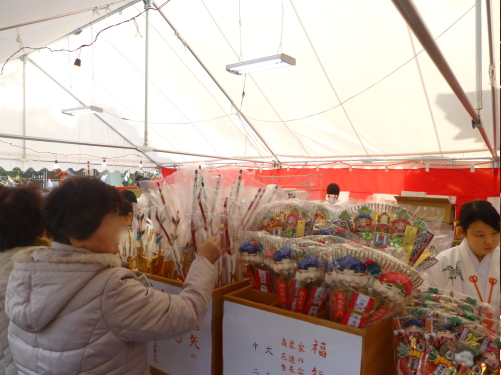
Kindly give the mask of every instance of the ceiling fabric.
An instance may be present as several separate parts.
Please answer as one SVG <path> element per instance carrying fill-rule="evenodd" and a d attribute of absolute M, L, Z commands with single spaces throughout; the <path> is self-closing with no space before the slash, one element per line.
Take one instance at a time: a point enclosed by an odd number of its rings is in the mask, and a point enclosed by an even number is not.
<path fill-rule="evenodd" d="M 150 152 L 145 155 L 137 150 L 29 141 L 14 140 L 0 137 L 0 166 L 26 168 L 44 163 L 48 166 L 56 158 L 67 160 L 71 168 L 89 160 L 99 166 L 101 158 L 124 169 L 136 167 L 141 160 L 147 166 L 211 162 L 222 156 L 225 160 L 270 161 L 278 159 L 282 162 L 317 162 L 336 159 L 355 160 L 428 157 L 451 159 L 486 158 L 490 155 L 478 131 L 472 128 L 469 116 L 391 2 L 380 0 L 371 2 L 346 0 L 329 1 L 267 0 L 172 0 L 159 11 L 150 10 L 148 118 L 149 146 L 166 152 Z M 139 2 L 86 28 L 78 35 L 65 35 L 128 3 L 115 3 L 105 10 L 106 4 L 99 1 L 54 1 L 49 5 L 27 0 L 0 4 L 0 28 L 96 7 L 100 14 L 90 11 L 0 32 L 0 59 L 4 61 L 20 48 L 18 31 L 24 46 L 72 50 L 95 39 L 101 29 L 123 22 L 100 33 L 95 43 L 76 52 L 33 51 L 25 63 L 26 116 L 24 132 L 27 136 L 130 147 L 143 146 L 145 110 L 145 14 L 129 20 L 144 11 L 143 3 Z M 475 0 L 447 0 L 436 2 L 417 0 L 416 5 L 441 50 L 471 102 L 475 99 Z M 6 64 L 0 79 L 0 133 L 23 135 L 23 62 L 16 58 Z M 296 66 L 259 72 L 242 76 L 230 74 L 224 69 L 227 64 L 273 55 L 282 52 L 296 58 Z M 489 79 L 489 54 L 485 11 L 483 7 L 483 106 L 481 116 L 488 138 L 494 144 Z M 82 103 L 103 108 L 104 114 L 69 116 L 60 113 L 63 108 L 82 107 Z M 496 72 L 499 77 L 499 33 L 494 38 Z M 499 15 L 499 0 L 493 0 L 492 15 Z M 494 17 L 493 30 L 499 31 L 499 19 Z M 76 58 L 82 59 L 81 68 L 72 65 Z"/>

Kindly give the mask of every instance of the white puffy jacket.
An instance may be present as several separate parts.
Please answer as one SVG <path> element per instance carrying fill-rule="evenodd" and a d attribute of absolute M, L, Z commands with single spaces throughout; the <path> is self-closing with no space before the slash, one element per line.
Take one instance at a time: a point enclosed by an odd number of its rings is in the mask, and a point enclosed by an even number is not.
<path fill-rule="evenodd" d="M 18 252 L 14 258 L 15 264 L 9 282 L 6 299 L 6 311 L 11 321 L 9 328 L 9 338 L 14 360 L 20 374 L 49 374 L 53 375 L 86 374 L 149 374 L 146 342 L 150 340 L 161 340 L 179 336 L 194 329 L 204 317 L 217 279 L 216 267 L 203 257 L 199 257 L 193 262 L 182 292 L 178 296 L 166 294 L 143 286 L 131 271 L 120 267 L 120 260 L 116 255 L 95 253 L 90 250 L 54 243 L 51 249 L 41 249 Z"/>
<path fill-rule="evenodd" d="M 9 277 L 14 265 L 14 263 L 11 258 L 19 251 L 29 249 L 27 248 L 20 247 L 0 252 L 0 374 L 11 375 L 16 375 L 17 371 L 11 355 L 8 339 L 8 333 L 9 319 L 5 312 L 5 296 Z"/>

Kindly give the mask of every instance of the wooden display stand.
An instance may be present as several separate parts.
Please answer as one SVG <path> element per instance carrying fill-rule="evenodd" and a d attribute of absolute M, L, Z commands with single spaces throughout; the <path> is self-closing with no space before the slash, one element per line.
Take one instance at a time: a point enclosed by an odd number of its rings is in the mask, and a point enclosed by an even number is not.
<path fill-rule="evenodd" d="M 294 312 L 278 307 L 278 298 L 276 294 L 266 293 L 255 289 L 251 286 L 247 287 L 228 294 L 223 297 L 225 301 L 250 307 L 256 309 L 279 315 L 285 318 L 291 318 L 324 327 L 329 330 L 334 330 L 343 332 L 361 337 L 362 348 L 361 349 L 362 356 L 361 361 L 361 375 L 396 375 L 396 367 L 394 351 L 393 321 L 389 317 L 362 329 L 344 325 L 326 319 L 328 314 L 327 309 L 314 317 Z M 278 336 L 287 335 L 283 332 L 277 332 Z M 301 336 L 302 340 L 313 339 L 307 338 Z M 261 329 L 269 329 L 265 325 Z"/>
<path fill-rule="evenodd" d="M 230 284 L 226 284 L 216 289 L 214 289 L 212 299 L 212 319 L 211 323 L 212 343 L 212 359 L 211 363 L 212 371 L 211 370 L 212 375 L 217 375 L 222 374 L 223 359 L 222 356 L 222 337 L 223 311 L 224 295 L 234 292 L 242 288 L 247 287 L 250 283 L 249 279 L 244 279 L 244 280 Z M 179 281 L 170 279 L 156 275 L 146 274 L 148 279 L 181 288 L 183 287 L 184 283 Z M 177 375 L 175 374 L 167 374 L 156 368 L 150 366 L 151 375 Z"/>

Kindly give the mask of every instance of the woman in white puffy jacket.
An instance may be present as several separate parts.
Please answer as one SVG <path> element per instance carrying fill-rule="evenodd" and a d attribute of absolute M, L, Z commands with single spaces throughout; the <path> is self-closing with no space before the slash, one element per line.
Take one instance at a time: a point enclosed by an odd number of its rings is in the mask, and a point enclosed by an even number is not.
<path fill-rule="evenodd" d="M 29 249 L 29 245 L 48 245 L 48 241 L 40 240 L 44 233 L 43 221 L 41 214 L 42 196 L 39 190 L 33 187 L 6 187 L 0 186 L 0 374 L 11 375 L 17 374 L 8 341 L 8 330 L 9 320 L 5 312 L 5 296 L 8 280 L 14 264 L 12 258 L 18 251 Z"/>
<path fill-rule="evenodd" d="M 144 286 L 130 270 L 120 267 L 120 259 L 114 254 L 116 242 L 124 225 L 120 212 L 123 206 L 123 197 L 115 188 L 93 178 L 71 178 L 49 194 L 42 210 L 48 232 L 54 240 L 52 247 L 18 252 L 15 256 L 15 264 L 9 282 L 6 299 L 6 311 L 11 321 L 9 328 L 9 339 L 15 363 L 20 374 L 111 374 L 149 374 L 146 341 L 172 338 L 193 330 L 205 316 L 217 276 L 216 268 L 213 264 L 221 256 L 216 238 L 209 239 L 202 247 L 187 276 L 183 290 L 179 295 L 169 295 Z"/>

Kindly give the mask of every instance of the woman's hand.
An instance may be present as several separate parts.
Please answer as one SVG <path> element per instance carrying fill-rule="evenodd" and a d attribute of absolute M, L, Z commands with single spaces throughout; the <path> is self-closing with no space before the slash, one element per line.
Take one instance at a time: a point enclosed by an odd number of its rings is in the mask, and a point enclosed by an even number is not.
<path fill-rule="evenodd" d="M 200 256 L 203 256 L 213 264 L 220 258 L 221 254 L 220 246 L 220 242 L 218 238 L 214 236 L 209 238 L 203 243 L 203 244 L 199 253 Z"/>

